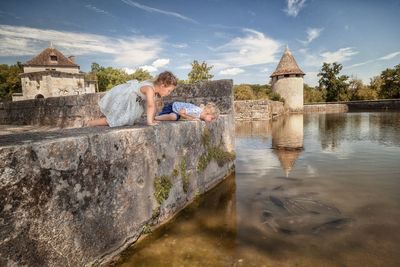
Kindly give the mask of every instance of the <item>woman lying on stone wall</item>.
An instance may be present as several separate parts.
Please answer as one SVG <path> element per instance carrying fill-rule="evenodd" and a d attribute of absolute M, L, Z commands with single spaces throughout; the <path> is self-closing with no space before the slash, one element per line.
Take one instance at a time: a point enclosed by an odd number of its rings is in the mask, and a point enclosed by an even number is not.
<path fill-rule="evenodd" d="M 114 127 L 126 125 L 132 125 L 141 117 L 146 107 L 147 119 L 147 125 L 156 125 L 159 123 L 154 120 L 156 108 L 155 105 L 155 95 L 166 96 L 170 94 L 175 88 L 177 84 L 177 79 L 173 73 L 168 71 L 160 73 L 154 81 L 147 81 L 139 82 L 135 80 L 132 80 L 120 85 L 114 87 L 105 94 L 99 101 L 100 110 L 105 117 L 89 121 L 84 126 L 100 126 L 109 125 L 110 127 Z"/>

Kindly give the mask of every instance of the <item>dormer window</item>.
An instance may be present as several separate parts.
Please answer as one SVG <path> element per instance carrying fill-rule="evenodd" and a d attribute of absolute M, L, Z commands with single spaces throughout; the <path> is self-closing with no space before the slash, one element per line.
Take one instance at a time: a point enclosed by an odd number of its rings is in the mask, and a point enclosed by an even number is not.
<path fill-rule="evenodd" d="M 57 56 L 55 55 L 50 55 L 50 60 L 54 62 L 57 62 Z"/>

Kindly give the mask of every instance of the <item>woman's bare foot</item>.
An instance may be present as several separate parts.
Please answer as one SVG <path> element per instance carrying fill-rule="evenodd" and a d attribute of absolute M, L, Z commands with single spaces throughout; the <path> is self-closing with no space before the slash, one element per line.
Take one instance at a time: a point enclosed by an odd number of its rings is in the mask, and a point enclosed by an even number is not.
<path fill-rule="evenodd" d="M 98 119 L 87 121 L 83 124 L 85 125 L 84 127 L 102 126 L 108 126 L 108 123 L 105 117 L 103 117 Z"/>

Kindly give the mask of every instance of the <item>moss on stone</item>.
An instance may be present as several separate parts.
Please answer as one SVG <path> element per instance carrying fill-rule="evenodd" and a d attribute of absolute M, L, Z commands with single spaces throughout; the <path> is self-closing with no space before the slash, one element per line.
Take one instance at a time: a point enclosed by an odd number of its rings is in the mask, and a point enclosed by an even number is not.
<path fill-rule="evenodd" d="M 177 177 L 179 175 L 179 171 L 176 169 L 174 169 L 172 173 L 172 177 Z"/>
<path fill-rule="evenodd" d="M 142 233 L 144 234 L 148 234 L 152 233 L 152 230 L 150 226 L 146 225 L 143 227 L 143 229 Z"/>
<path fill-rule="evenodd" d="M 206 152 L 200 156 L 197 166 L 197 170 L 200 172 L 204 171 L 210 162 L 211 160 L 215 160 L 220 167 L 229 162 L 235 160 L 236 156 L 234 152 L 229 152 L 222 149 L 222 135 L 221 137 L 219 146 L 212 146 L 211 143 L 211 133 L 209 128 L 205 126 L 201 139 L 202 143 L 204 146 L 206 150 Z"/>
<path fill-rule="evenodd" d="M 205 127 L 205 128 L 201 137 L 201 141 L 204 146 L 206 147 L 210 146 L 211 142 L 211 133 L 208 127 Z"/>
<path fill-rule="evenodd" d="M 172 183 L 169 176 L 163 175 L 164 176 L 156 177 L 154 181 L 154 186 L 155 192 L 154 190 L 154 195 L 159 204 L 162 204 L 168 197 L 170 190 L 172 187 Z"/>
<path fill-rule="evenodd" d="M 205 170 L 205 169 L 209 163 L 211 159 L 209 157 L 208 153 L 201 155 L 198 162 L 197 167 L 198 171 L 202 171 L 201 172 Z"/>
<path fill-rule="evenodd" d="M 219 147 L 211 147 L 208 152 L 209 154 L 209 158 L 213 159 L 217 162 L 218 166 L 222 167 L 225 164 L 231 161 L 235 160 L 236 156 L 235 153 L 226 151 Z"/>
<path fill-rule="evenodd" d="M 189 176 L 187 172 L 187 164 L 185 159 L 183 159 L 180 165 L 181 176 L 182 178 L 183 190 L 186 194 L 188 192 L 189 186 Z"/>
<path fill-rule="evenodd" d="M 161 209 L 159 205 L 158 207 L 154 208 L 152 212 L 152 216 L 151 219 L 154 220 L 160 215 Z"/>

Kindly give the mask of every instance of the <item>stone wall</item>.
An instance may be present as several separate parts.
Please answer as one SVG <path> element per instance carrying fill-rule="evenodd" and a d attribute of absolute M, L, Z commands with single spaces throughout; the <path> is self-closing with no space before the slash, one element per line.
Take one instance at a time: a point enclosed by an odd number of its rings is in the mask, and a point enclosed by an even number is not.
<path fill-rule="evenodd" d="M 332 103 L 322 103 L 320 104 L 305 104 L 303 108 L 303 112 L 306 113 L 339 113 L 346 112 L 348 111 L 348 107 L 346 104 Z"/>
<path fill-rule="evenodd" d="M 235 117 L 236 120 L 268 120 L 275 116 L 283 114 L 287 112 L 288 110 L 284 108 L 284 106 L 282 102 L 267 100 L 244 100 L 242 101 L 234 101 Z"/>
<path fill-rule="evenodd" d="M 145 233 L 170 219 L 181 209 L 195 198 L 217 184 L 232 171 L 234 156 L 234 118 L 232 112 L 210 123 L 194 121 L 166 122 L 154 127 L 139 126 L 78 128 L 46 132 L 24 133 L 4 135 L 0 138 L 0 223 L 0 266 L 77 266 L 105 264 Z M 204 92 L 207 84 L 189 87 L 197 92 L 195 102 L 213 98 L 217 102 L 226 99 L 220 107 L 225 112 L 232 110 L 232 81 L 215 81 L 211 87 L 215 89 L 201 97 L 200 91 Z M 220 91 L 213 87 L 217 83 L 224 86 Z M 226 92 L 224 98 L 221 91 Z M 85 96 L 95 102 L 90 96 Z"/>
<path fill-rule="evenodd" d="M 98 118 L 102 115 L 97 104 L 98 100 L 102 97 L 104 93 L 97 93 L 95 94 L 90 94 L 30 100 L 0 103 L 0 124 L 37 125 L 49 125 L 61 127 L 80 127 L 85 120 Z M 178 85 L 170 97 L 166 97 L 160 102 L 181 101 L 190 102 L 196 104 L 206 103 L 211 101 L 216 103 L 220 109 L 222 114 L 232 113 L 233 109 L 233 97 L 231 93 L 232 87 L 232 80 L 218 80 L 209 82 L 201 82 L 194 84 L 186 84 Z"/>
<path fill-rule="evenodd" d="M 304 112 L 307 113 L 321 112 L 328 113 L 344 112 L 351 111 L 359 111 L 382 110 L 400 110 L 400 99 L 389 99 L 385 100 L 374 100 L 358 101 L 338 102 L 326 103 L 304 104 Z"/>

